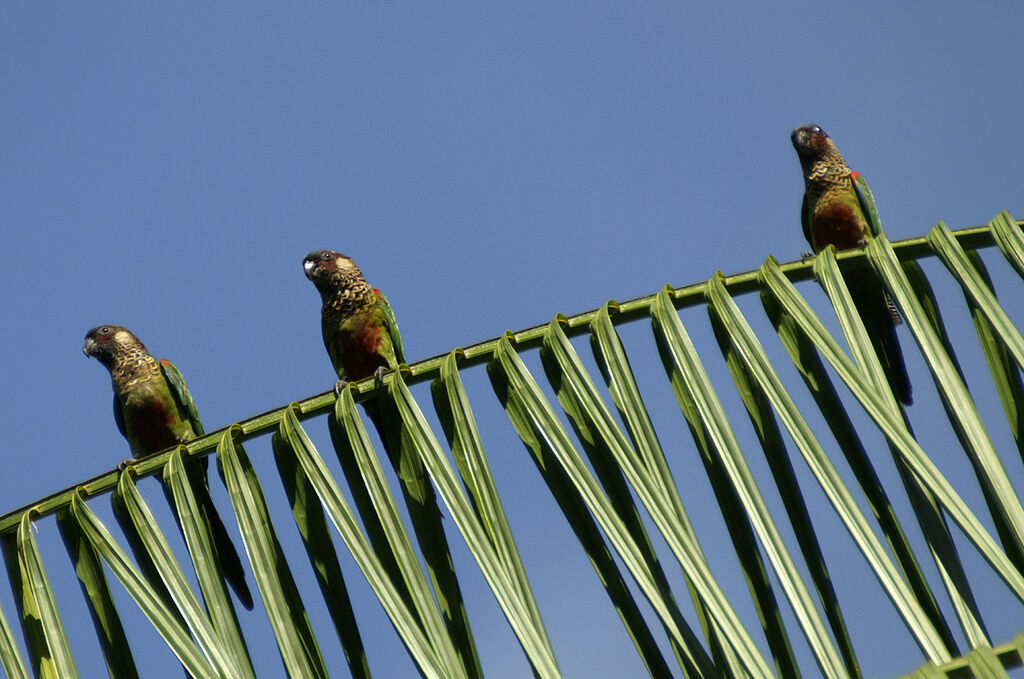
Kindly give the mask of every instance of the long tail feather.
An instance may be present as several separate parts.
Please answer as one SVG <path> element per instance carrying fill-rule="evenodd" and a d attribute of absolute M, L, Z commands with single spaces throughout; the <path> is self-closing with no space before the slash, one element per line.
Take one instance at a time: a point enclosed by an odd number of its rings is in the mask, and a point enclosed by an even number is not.
<path fill-rule="evenodd" d="M 482 677 L 482 669 L 469 623 L 459 582 L 453 566 L 451 555 L 442 522 L 443 515 L 434 490 L 422 461 L 413 451 L 403 450 L 400 420 L 393 406 L 382 397 L 363 404 L 380 437 L 396 473 L 400 478 L 414 532 L 439 600 L 446 603 L 441 607 L 445 623 L 463 657 L 463 662 L 469 677 Z"/>
<path fill-rule="evenodd" d="M 851 287 L 851 292 L 864 324 L 891 388 L 899 401 L 905 405 L 912 405 L 912 389 L 895 327 L 902 323 L 902 318 L 888 294 L 869 284 Z"/>
<path fill-rule="evenodd" d="M 252 610 L 254 605 L 252 594 L 248 587 L 239 555 L 212 499 L 209 490 L 206 467 L 207 459 L 194 464 L 198 469 L 188 471 L 192 490 L 208 519 L 215 548 L 225 579 L 247 611 Z"/>

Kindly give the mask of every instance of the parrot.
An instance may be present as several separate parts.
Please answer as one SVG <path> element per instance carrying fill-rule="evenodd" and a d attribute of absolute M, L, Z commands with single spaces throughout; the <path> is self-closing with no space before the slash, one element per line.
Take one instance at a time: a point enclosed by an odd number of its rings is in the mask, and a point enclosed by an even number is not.
<path fill-rule="evenodd" d="M 334 393 L 339 396 L 347 383 L 372 377 L 379 388 L 386 374 L 405 362 L 404 350 L 395 315 L 386 297 L 368 283 L 352 258 L 331 250 L 314 250 L 303 258 L 303 271 L 322 296 L 321 327 L 323 341 L 338 378 L 334 386 Z M 379 396 L 363 401 L 363 407 L 376 429 L 394 470 L 399 478 L 417 540 L 439 599 L 446 602 L 442 609 L 449 631 L 469 653 L 462 660 L 471 677 L 483 676 L 442 523 L 443 516 L 422 460 L 416 452 L 405 450 L 398 414 L 388 400 Z M 368 507 L 363 519 L 377 555 L 404 597 L 411 603 L 411 596 L 405 589 L 395 560 L 364 489 L 352 487 L 358 505 Z M 360 482 L 349 478 L 350 487 Z"/>
<path fill-rule="evenodd" d="M 874 237 L 882 233 L 881 225 L 873 195 L 865 178 L 858 172 L 852 172 L 832 140 L 819 125 L 808 124 L 795 128 L 790 137 L 800 161 L 805 184 L 801 215 L 802 231 L 815 253 L 831 244 L 839 251 L 863 247 Z M 895 329 L 902 321 L 891 297 L 870 274 L 854 272 L 847 279 L 851 294 L 893 391 L 902 404 L 912 404 L 912 390 Z"/>
<path fill-rule="evenodd" d="M 381 384 L 384 374 L 405 362 L 404 351 L 394 312 L 386 297 L 379 291 L 368 284 L 359 268 L 351 258 L 331 250 L 316 250 L 307 254 L 303 261 L 304 274 L 314 283 L 322 298 L 321 328 L 324 343 L 338 377 L 334 392 L 339 393 L 347 383 L 373 376 L 377 385 Z"/>
<path fill-rule="evenodd" d="M 110 372 L 114 394 L 113 405 L 115 422 L 120 432 L 127 440 L 133 458 L 140 458 L 186 442 L 204 433 L 196 405 L 178 368 L 168 360 L 157 360 L 131 331 L 116 325 L 100 325 L 88 331 L 83 348 L 85 354 L 96 359 Z M 246 609 L 253 609 L 253 601 L 239 557 L 209 493 L 207 474 L 208 459 L 189 461 L 187 467 L 190 484 L 197 501 L 208 516 L 215 549 L 220 560 L 225 577 Z"/>

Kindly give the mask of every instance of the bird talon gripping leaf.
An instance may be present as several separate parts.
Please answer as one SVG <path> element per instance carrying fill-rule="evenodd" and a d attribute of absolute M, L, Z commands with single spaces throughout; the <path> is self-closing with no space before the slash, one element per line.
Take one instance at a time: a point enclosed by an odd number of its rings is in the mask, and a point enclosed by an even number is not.
<path fill-rule="evenodd" d="M 831 138 L 817 125 L 804 125 L 792 131 L 791 140 L 800 160 L 805 183 L 805 191 L 801 211 L 803 232 L 815 253 L 831 244 L 841 250 L 864 247 L 872 238 L 882 233 L 880 218 L 868 183 L 860 173 L 851 171 Z M 889 295 L 868 272 L 850 272 L 846 278 L 851 294 L 893 391 L 901 402 L 908 405 L 912 402 L 911 387 L 894 327 L 902 321 Z"/>
<path fill-rule="evenodd" d="M 197 409 L 181 373 L 169 360 L 157 361 L 134 334 L 120 326 L 106 325 L 93 328 L 87 333 L 83 350 L 85 354 L 99 360 L 111 373 L 114 395 L 114 417 L 119 430 L 128 442 L 134 459 L 122 461 L 117 467 L 122 471 L 134 460 L 186 442 L 204 433 Z M 252 609 L 253 603 L 239 557 L 210 496 L 207 478 L 207 458 L 187 463 L 190 485 L 198 503 L 208 517 L 214 544 L 226 579 L 247 609 Z"/>

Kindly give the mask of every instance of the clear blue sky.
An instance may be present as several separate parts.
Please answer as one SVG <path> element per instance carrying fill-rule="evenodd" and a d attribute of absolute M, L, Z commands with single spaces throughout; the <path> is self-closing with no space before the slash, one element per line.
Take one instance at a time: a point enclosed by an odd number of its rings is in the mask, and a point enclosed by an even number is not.
<path fill-rule="evenodd" d="M 4 297 L 1 513 L 109 469 L 129 453 L 112 422 L 108 376 L 80 352 L 85 331 L 101 322 L 129 326 L 157 356 L 173 358 L 188 380 L 208 430 L 328 389 L 334 378 L 319 337 L 318 295 L 302 274 L 301 257 L 313 248 L 347 252 L 393 301 L 410 361 L 619 299 L 759 266 L 768 254 L 787 262 L 808 248 L 797 222 L 802 183 L 788 132 L 801 122 L 819 122 L 871 183 L 891 240 L 924 234 L 940 218 L 954 228 L 984 223 L 1003 208 L 1024 217 L 1024 64 L 1019 41 L 1024 9 L 1019 3 L 935 6 L 922 3 L 730 4 L 696 7 L 576 2 L 373 6 L 176 3 L 173 8 L 127 3 L 6 4 L 0 10 L 0 217 L 5 236 L 0 273 Z M 563 669 L 568 676 L 638 676 L 641 671 L 590 569 L 478 371 L 469 377 L 498 473 Z M 867 674 L 882 677 L 919 666 L 921 657 L 843 535 L 836 535 L 834 572 L 851 583 L 842 591 Z M 526 677 L 520 651 L 460 546 L 489 677 Z M 100 658 L 51 521 L 40 530 L 85 676 L 98 676 Z M 250 446 L 267 481 L 323 645 L 339 677 L 341 658 L 274 482 L 266 439 Z M 407 660 L 347 556 L 345 566 L 374 643 L 370 658 L 381 677 L 408 674 Z M 688 434 L 670 400 L 655 420 L 679 474 L 704 479 Z M 734 570 L 734 561 L 707 498 L 685 496 L 714 560 Z M 928 449 L 977 501 L 976 484 L 947 430 Z M 625 331 L 640 347 L 652 395 L 671 399 L 643 322 Z M 919 400 L 911 415 L 922 429 L 939 412 L 920 358 L 910 357 Z M 131 633 L 154 650 L 143 662 L 149 676 L 163 676 L 170 656 L 141 620 Z M 265 622 L 247 622 L 257 663 L 273 665 L 276 653 Z M 992 635 L 1001 642 L 1022 628 L 1019 606 L 993 612 Z M 723 393 L 731 389 L 713 343 L 704 356 Z M 706 314 L 684 315 L 706 341 Z M 982 389 L 986 411 L 1002 417 L 986 383 Z M 0 586 L 0 606 L 14 619 L 9 590 Z M 745 585 L 733 573 L 732 595 L 745 600 Z M 993 598 L 1004 596 L 1000 584 L 983 581 Z M 1019 461 L 1010 476 L 1023 484 Z"/>

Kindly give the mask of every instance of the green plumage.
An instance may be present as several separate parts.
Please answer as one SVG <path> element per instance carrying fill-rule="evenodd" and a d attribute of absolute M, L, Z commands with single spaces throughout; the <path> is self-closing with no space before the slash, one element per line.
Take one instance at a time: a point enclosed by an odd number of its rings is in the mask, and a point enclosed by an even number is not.
<path fill-rule="evenodd" d="M 806 186 L 801 211 L 801 221 L 803 232 L 815 253 L 831 244 L 839 250 L 862 247 L 883 231 L 873 195 L 867 182 L 860 173 L 852 172 L 829 136 L 817 125 L 804 125 L 793 131 L 791 138 L 800 160 Z M 912 404 L 912 391 L 896 333 L 896 326 L 902 321 L 890 297 L 869 271 L 853 271 L 846 276 L 848 287 L 893 391 L 901 403 Z"/>
<path fill-rule="evenodd" d="M 322 300 L 321 327 L 323 340 L 341 384 L 374 376 L 379 382 L 386 371 L 394 369 L 406 359 L 394 313 L 386 297 L 367 283 L 359 269 L 350 258 L 331 251 L 314 251 L 304 259 L 304 270 L 320 292 Z"/>
<path fill-rule="evenodd" d="M 385 371 L 393 369 L 405 361 L 403 347 L 394 314 L 386 298 L 378 290 L 372 290 L 365 306 L 349 315 L 326 313 L 322 316 L 322 337 L 339 379 L 346 381 L 356 381 L 373 375 L 379 378 Z"/>
<path fill-rule="evenodd" d="M 122 327 L 110 325 L 95 327 L 87 333 L 83 351 L 89 356 L 95 357 L 110 371 L 114 395 L 114 417 L 119 430 L 127 439 L 133 458 L 143 457 L 188 441 L 204 433 L 196 405 L 179 370 L 169 360 L 157 361 L 134 334 Z M 204 458 L 189 463 L 186 469 L 192 491 L 208 519 L 214 544 L 226 579 L 247 610 L 253 607 L 252 597 L 247 585 L 239 557 L 209 493 L 208 480 L 208 460 Z"/>

